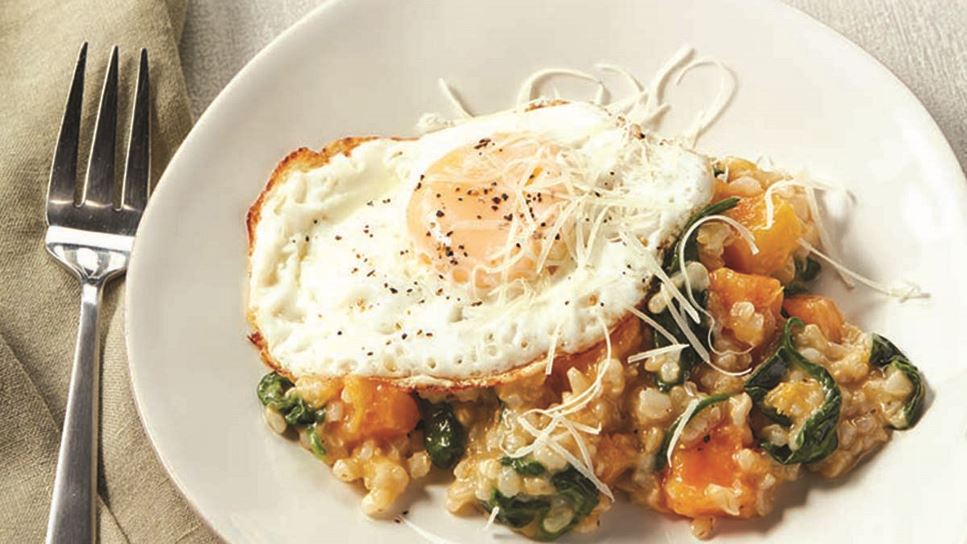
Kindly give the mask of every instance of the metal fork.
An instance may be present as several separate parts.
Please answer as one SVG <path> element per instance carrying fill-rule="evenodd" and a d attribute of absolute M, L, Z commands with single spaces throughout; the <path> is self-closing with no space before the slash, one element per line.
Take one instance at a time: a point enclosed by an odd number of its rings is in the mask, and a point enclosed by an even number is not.
<path fill-rule="evenodd" d="M 141 48 L 136 94 L 120 202 L 115 202 L 115 159 L 118 85 L 118 47 L 113 47 L 101 94 L 85 182 L 77 190 L 77 160 L 87 46 L 86 42 L 80 50 L 52 163 L 46 206 L 46 249 L 59 262 L 78 277 L 81 283 L 81 303 L 79 327 L 46 537 L 48 544 L 93 542 L 95 538 L 96 489 L 100 347 L 98 329 L 99 308 L 105 283 L 126 271 L 136 229 L 148 199 L 149 167 L 149 92 L 147 52 Z"/>

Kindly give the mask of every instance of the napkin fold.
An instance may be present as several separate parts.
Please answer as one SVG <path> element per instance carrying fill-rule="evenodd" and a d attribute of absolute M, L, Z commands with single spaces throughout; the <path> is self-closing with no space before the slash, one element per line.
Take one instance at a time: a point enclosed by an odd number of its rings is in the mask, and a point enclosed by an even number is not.
<path fill-rule="evenodd" d="M 44 537 L 78 320 L 79 288 L 76 279 L 47 255 L 43 247 L 45 195 L 49 168 L 74 64 L 82 41 L 89 42 L 82 133 L 89 137 L 82 142 L 79 155 L 86 158 L 100 89 L 111 45 L 119 45 L 121 54 L 121 86 L 119 142 L 126 142 L 139 47 L 148 48 L 152 91 L 152 177 L 155 181 L 192 124 L 178 48 L 186 11 L 186 0 L 6 0 L 0 7 L 0 327 L 0 542 L 41 542 Z M 119 305 L 124 287 L 118 282 L 109 285 L 101 318 L 103 341 L 98 529 L 101 542 L 214 542 L 216 537 L 189 508 L 160 465 L 140 423 L 131 395 L 123 334 L 123 312 Z"/>

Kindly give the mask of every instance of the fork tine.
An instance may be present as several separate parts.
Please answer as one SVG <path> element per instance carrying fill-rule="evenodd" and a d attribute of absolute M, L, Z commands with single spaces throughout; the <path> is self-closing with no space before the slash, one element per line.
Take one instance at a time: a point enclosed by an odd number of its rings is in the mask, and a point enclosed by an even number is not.
<path fill-rule="evenodd" d="M 73 204 L 75 193 L 78 145 L 83 93 L 86 56 L 88 45 L 86 41 L 81 47 L 75 66 L 64 115 L 60 129 L 50 173 L 47 198 L 49 204 Z"/>
<path fill-rule="evenodd" d="M 133 110 L 126 162 L 126 167 L 122 191 L 124 204 L 138 210 L 143 210 L 147 203 L 149 184 L 149 114 L 150 96 L 147 49 L 142 48 L 140 52 L 140 60 L 136 93 L 136 97 Z"/>
<path fill-rule="evenodd" d="M 114 185 L 114 164 L 116 141 L 118 72 L 118 46 L 113 46 L 110 62 L 102 90 L 85 184 L 83 203 L 111 205 L 113 199 Z"/>

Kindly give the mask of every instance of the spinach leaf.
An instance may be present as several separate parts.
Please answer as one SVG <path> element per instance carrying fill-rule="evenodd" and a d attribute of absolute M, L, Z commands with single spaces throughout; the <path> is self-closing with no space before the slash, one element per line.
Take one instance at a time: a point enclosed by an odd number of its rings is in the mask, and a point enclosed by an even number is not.
<path fill-rule="evenodd" d="M 870 358 L 870 363 L 885 370 L 891 366 L 904 374 L 913 386 L 913 391 L 905 404 L 899 416 L 890 418 L 890 426 L 895 429 L 900 430 L 908 429 L 916 424 L 920 417 L 922 410 L 923 399 L 925 395 L 925 385 L 922 375 L 916 366 L 911 363 L 904 353 L 897 348 L 891 341 L 884 337 L 874 333 L 872 337 L 873 343 Z"/>
<path fill-rule="evenodd" d="M 694 411 L 683 421 L 684 414 L 680 415 L 665 431 L 660 447 L 655 454 L 654 471 L 659 472 L 663 470 L 667 464 L 667 457 L 672 438 L 679 425 L 686 426 L 697 415 L 703 410 L 709 407 L 724 401 L 730 398 L 731 394 L 725 393 L 711 395 L 704 398 L 699 401 Z"/>
<path fill-rule="evenodd" d="M 925 388 L 922 375 L 918 369 L 914 365 L 904 358 L 898 357 L 892 360 L 889 365 L 904 373 L 913 386 L 913 391 L 904 406 L 901 413 L 902 417 L 896 418 L 891 418 L 890 424 L 892 428 L 899 430 L 904 430 L 913 427 L 918 421 L 922 412 L 922 406 L 925 393 Z"/>
<path fill-rule="evenodd" d="M 835 451 L 838 445 L 837 428 L 842 400 L 840 389 L 825 367 L 811 363 L 796 350 L 792 338 L 794 330 L 804 327 L 804 323 L 799 318 L 790 318 L 786 322 L 780 344 L 775 353 L 752 373 L 746 382 L 745 389 L 761 412 L 781 425 L 787 426 L 792 423 L 788 418 L 763 404 L 766 394 L 780 383 L 791 366 L 795 365 L 819 383 L 824 393 L 824 402 L 803 424 L 801 429 L 792 440 L 793 448 L 788 445 L 778 446 L 763 440 L 760 446 L 777 461 L 784 464 L 809 463 L 819 461 Z"/>
<path fill-rule="evenodd" d="M 505 466 L 510 466 L 519 474 L 526 476 L 535 476 L 543 474 L 546 470 L 543 464 L 535 460 L 524 457 L 513 457 L 505 456 L 501 458 L 501 464 Z"/>
<path fill-rule="evenodd" d="M 524 494 L 507 497 L 495 489 L 487 503 L 482 503 L 483 508 L 491 512 L 494 507 L 499 508 L 496 516 L 496 520 L 534 539 L 542 541 L 552 541 L 569 531 L 592 512 L 599 502 L 599 493 L 593 483 L 572 466 L 552 475 L 549 480 L 557 493 L 550 495 L 532 496 Z M 548 529 L 546 523 L 550 517 L 559 514 L 558 508 L 565 508 L 571 511 L 571 518 L 562 527 Z"/>
<path fill-rule="evenodd" d="M 678 256 L 684 243 L 684 255 L 686 262 L 698 260 L 697 240 L 693 236 L 688 240 L 683 240 L 684 234 L 697 222 L 705 217 L 721 214 L 735 207 L 741 200 L 737 197 L 731 197 L 711 204 L 702 209 L 693 215 L 687 222 L 682 230 L 682 235 L 672 247 L 670 252 L 665 254 L 663 269 L 670 275 L 679 270 L 679 261 Z"/>
<path fill-rule="evenodd" d="M 535 498 L 520 494 L 513 497 L 507 497 L 495 489 L 492 494 L 490 502 L 486 506 L 486 510 L 491 510 L 495 507 L 500 508 L 495 519 L 499 522 L 515 529 L 520 529 L 529 525 L 536 519 L 542 519 L 550 507 L 550 501 L 545 498 Z"/>
<path fill-rule="evenodd" d="M 688 345 L 679 353 L 678 372 L 674 378 L 668 380 L 658 372 L 652 373 L 655 379 L 656 384 L 660 391 L 667 392 L 676 385 L 682 384 L 688 377 L 693 367 L 701 362 L 701 358 L 687 339 L 685 334 L 667 310 L 652 317 L 676 338 L 676 342 Z M 700 341 L 708 337 L 708 329 L 704 321 L 700 324 L 695 324 L 686 316 L 686 324 Z M 707 309 L 708 291 L 694 291 L 693 294 L 701 309 Z M 665 347 L 672 344 L 664 336 L 656 333 L 654 337 L 655 348 Z M 673 300 L 668 304 L 676 304 Z"/>
<path fill-rule="evenodd" d="M 907 359 L 904 353 L 894 344 L 888 339 L 878 334 L 872 333 L 872 347 L 869 362 L 878 367 L 883 367 L 889 364 L 893 359 L 898 358 Z"/>
<path fill-rule="evenodd" d="M 795 276 L 792 282 L 784 287 L 784 296 L 788 297 L 808 291 L 808 283 L 812 282 L 821 272 L 821 264 L 809 256 L 802 260 L 795 260 Z"/>
<path fill-rule="evenodd" d="M 280 412 L 288 409 L 294 402 L 291 397 L 286 397 L 285 392 L 295 385 L 290 380 L 283 376 L 274 372 L 270 372 L 262 377 L 257 388 L 257 394 L 259 399 L 263 405 Z"/>
<path fill-rule="evenodd" d="M 440 468 L 448 469 L 454 466 L 463 455 L 465 450 L 466 434 L 465 430 L 453 412 L 452 407 L 446 402 L 434 404 L 424 401 L 420 403 L 423 416 L 421 424 L 424 435 L 424 446 L 433 464 Z"/>
<path fill-rule="evenodd" d="M 324 421 L 325 416 L 325 412 L 324 408 L 317 410 L 314 409 L 300 397 L 295 396 L 292 404 L 284 414 L 284 418 L 289 425 L 305 425 L 317 422 Z"/>
<path fill-rule="evenodd" d="M 537 539 L 547 541 L 553 540 L 566 533 L 592 512 L 600 500 L 598 490 L 591 481 L 571 465 L 565 470 L 554 474 L 550 479 L 557 492 L 557 497 L 566 502 L 573 512 L 573 516 L 570 522 L 563 527 L 554 531 L 549 531 L 545 525 L 545 520 L 541 521 L 536 537 Z"/>
<path fill-rule="evenodd" d="M 282 414 L 287 424 L 292 425 L 305 425 L 324 420 L 325 413 L 324 408 L 317 410 L 308 405 L 300 396 L 293 394 L 287 394 L 294 385 L 290 380 L 279 374 L 273 372 L 265 375 L 258 384 L 257 393 L 262 404 Z"/>
<path fill-rule="evenodd" d="M 699 261 L 697 241 L 694 236 L 687 240 L 683 239 L 686 232 L 698 221 L 705 217 L 720 214 L 736 206 L 740 200 L 736 197 L 730 197 L 706 206 L 691 217 L 684 226 L 681 236 L 665 255 L 662 269 L 670 276 L 680 272 L 679 252 L 684 250 L 685 262 Z M 678 373 L 672 380 L 655 373 L 656 384 L 662 392 L 666 392 L 676 385 L 680 385 L 687 379 L 692 367 L 701 361 L 699 355 L 690 345 L 684 333 L 671 317 L 667 310 L 653 317 L 680 342 L 690 346 L 680 352 Z M 700 340 L 708 336 L 708 327 L 704 322 L 698 325 L 686 320 L 687 325 Z M 701 309 L 707 309 L 707 291 L 697 291 L 693 293 Z M 668 340 L 656 334 L 655 347 L 669 346 Z M 676 304 L 673 300 L 668 304 Z"/>
<path fill-rule="evenodd" d="M 307 437 L 311 452 L 319 459 L 324 460 L 327 452 L 321 437 L 321 431 L 315 422 L 306 429 Z"/>

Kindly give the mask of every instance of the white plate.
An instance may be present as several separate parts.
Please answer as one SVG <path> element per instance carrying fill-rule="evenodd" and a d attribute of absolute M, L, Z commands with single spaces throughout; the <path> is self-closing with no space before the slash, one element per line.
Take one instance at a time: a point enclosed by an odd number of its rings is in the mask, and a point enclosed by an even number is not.
<path fill-rule="evenodd" d="M 330 1 L 274 42 L 240 73 L 199 121 L 167 169 L 144 217 L 127 280 L 127 333 L 133 388 L 145 427 L 171 477 L 201 516 L 223 537 L 232 542 L 419 541 L 421 537 L 404 526 L 367 519 L 358 509 L 359 491 L 336 480 L 325 467 L 299 447 L 272 434 L 263 423 L 254 388 L 264 369 L 247 340 L 243 309 L 245 262 L 244 214 L 278 160 L 297 146 L 319 147 L 341 135 L 410 134 L 421 111 L 447 111 L 435 81 L 444 75 L 479 112 L 507 108 L 525 74 L 548 65 L 590 69 L 598 60 L 621 64 L 646 78 L 685 42 L 725 62 L 739 76 L 740 86 L 732 105 L 699 146 L 703 151 L 755 157 L 766 154 L 788 170 L 803 167 L 850 187 L 858 198 L 855 207 L 839 213 L 833 229 L 849 264 L 879 279 L 913 278 L 935 296 L 901 304 L 858 289 L 845 298 L 842 286 L 826 282 L 855 322 L 893 337 L 923 369 L 933 392 L 931 406 L 915 430 L 895 434 L 893 441 L 847 478 L 829 484 L 814 478 L 787 487 L 778 514 L 756 522 L 724 523 L 718 541 L 961 542 L 967 533 L 967 472 L 960 465 L 967 456 L 967 358 L 958 349 L 963 343 L 967 230 L 967 183 L 945 139 L 916 98 L 884 68 L 853 44 L 802 14 L 776 2 L 761 0 L 663 0 L 482 2 L 360 0 Z M 690 542 L 688 523 L 621 504 L 604 516 L 600 532 L 572 540 Z M 482 517 L 460 519 L 445 514 L 440 483 L 427 495 L 414 495 L 409 517 L 421 526 L 453 541 L 491 541 Z M 696 74 L 669 95 L 680 112 L 715 93 Z"/>

